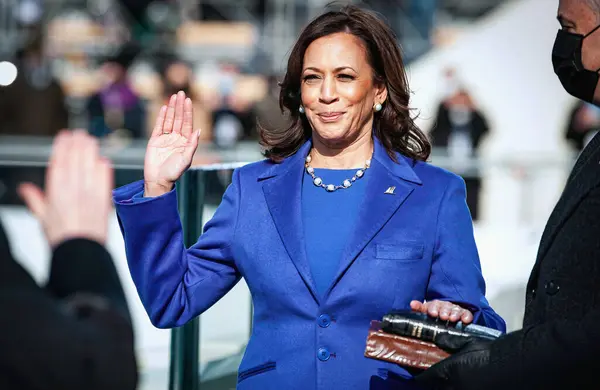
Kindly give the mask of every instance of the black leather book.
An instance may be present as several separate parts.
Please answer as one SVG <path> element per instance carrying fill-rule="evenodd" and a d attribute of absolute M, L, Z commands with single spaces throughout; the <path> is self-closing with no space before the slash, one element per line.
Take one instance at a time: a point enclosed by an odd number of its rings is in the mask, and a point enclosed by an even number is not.
<path fill-rule="evenodd" d="M 406 337 L 414 338 L 426 341 L 434 342 L 437 336 L 442 333 L 447 333 L 459 337 L 475 337 L 487 339 L 494 339 L 500 336 L 502 332 L 488 327 L 472 324 L 465 325 L 461 322 L 453 323 L 430 317 L 426 314 L 409 311 L 391 311 L 384 316 L 381 322 L 381 329 L 386 332 L 395 334 Z"/>

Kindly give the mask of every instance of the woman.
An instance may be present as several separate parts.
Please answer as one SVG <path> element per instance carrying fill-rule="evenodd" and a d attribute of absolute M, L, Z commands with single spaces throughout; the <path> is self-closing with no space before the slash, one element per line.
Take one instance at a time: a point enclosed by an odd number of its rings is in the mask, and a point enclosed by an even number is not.
<path fill-rule="evenodd" d="M 162 328 L 181 326 L 209 308 L 244 277 L 253 296 L 254 313 L 252 334 L 239 370 L 238 389 L 363 389 L 394 384 L 395 388 L 409 389 L 411 375 L 399 366 L 363 357 L 370 319 L 380 319 L 388 310 L 412 307 L 447 320 L 479 323 L 505 331 L 504 321 L 491 309 L 484 296 L 485 289 L 465 198 L 464 184 L 459 177 L 425 163 L 431 146 L 409 118 L 409 92 L 399 50 L 391 30 L 373 15 L 358 8 L 347 7 L 337 12 L 327 12 L 308 25 L 292 50 L 280 97 L 281 105 L 291 112 L 291 128 L 261 133 L 268 159 L 237 169 L 222 202 L 195 245 L 184 249 L 174 183 L 189 166 L 200 132 L 192 130 L 192 102 L 179 92 L 161 111 L 146 154 L 144 180 L 115 190 L 115 202 L 123 231 L 131 274 L 153 324 Z"/>

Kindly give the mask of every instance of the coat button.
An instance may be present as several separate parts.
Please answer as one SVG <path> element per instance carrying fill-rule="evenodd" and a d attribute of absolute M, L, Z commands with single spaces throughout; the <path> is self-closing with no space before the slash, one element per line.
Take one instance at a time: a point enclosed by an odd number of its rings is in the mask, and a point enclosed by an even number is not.
<path fill-rule="evenodd" d="M 330 357 L 330 352 L 325 348 L 319 348 L 317 355 L 318 359 L 322 361 L 327 361 Z"/>
<path fill-rule="evenodd" d="M 318 323 L 320 327 L 324 328 L 328 327 L 331 323 L 331 318 L 330 316 L 326 314 L 321 314 L 318 319 Z"/>
<path fill-rule="evenodd" d="M 560 287 L 557 283 L 553 281 L 550 281 L 546 283 L 545 288 L 547 294 L 552 296 L 558 293 L 560 289 Z"/>

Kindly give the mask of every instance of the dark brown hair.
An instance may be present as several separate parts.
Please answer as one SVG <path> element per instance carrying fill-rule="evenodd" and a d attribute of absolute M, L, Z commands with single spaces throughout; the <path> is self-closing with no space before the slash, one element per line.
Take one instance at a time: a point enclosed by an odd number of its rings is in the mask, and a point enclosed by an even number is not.
<path fill-rule="evenodd" d="M 261 144 L 265 149 L 264 155 L 274 161 L 279 161 L 295 153 L 306 140 L 311 137 L 311 128 L 305 116 L 300 114 L 298 110 L 301 103 L 300 93 L 301 77 L 305 51 L 312 42 L 319 38 L 341 32 L 347 32 L 361 39 L 365 46 L 369 63 L 374 71 L 374 82 L 386 85 L 388 94 L 382 110 L 374 115 L 374 134 L 381 142 L 392 159 L 396 160 L 396 151 L 412 159 L 426 161 L 431 153 L 431 145 L 427 137 L 416 125 L 410 115 L 409 101 L 410 93 L 401 53 L 394 32 L 377 15 L 356 6 L 348 5 L 337 11 L 329 11 L 316 18 L 303 30 L 293 48 L 289 57 L 286 74 L 281 86 L 279 102 L 282 113 L 287 109 L 290 113 L 290 127 L 282 129 L 259 129 Z"/>

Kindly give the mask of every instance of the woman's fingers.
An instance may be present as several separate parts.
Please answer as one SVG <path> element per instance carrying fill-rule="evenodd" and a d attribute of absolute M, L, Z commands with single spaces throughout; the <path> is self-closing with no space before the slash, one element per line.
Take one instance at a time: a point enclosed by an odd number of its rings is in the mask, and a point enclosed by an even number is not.
<path fill-rule="evenodd" d="M 422 302 L 414 300 L 409 303 L 412 310 L 423 313 L 427 313 L 431 317 L 438 318 L 444 321 L 456 322 L 461 321 L 465 324 L 468 324 L 472 322 L 474 318 L 473 314 L 468 310 L 461 307 L 451 302 L 435 300 L 426 302 Z"/>
<path fill-rule="evenodd" d="M 463 308 L 463 312 L 460 318 L 461 321 L 465 324 L 469 324 L 473 322 L 474 318 L 473 314 L 468 310 L 464 309 Z"/>
<path fill-rule="evenodd" d="M 439 318 L 445 321 L 456 322 L 461 321 L 466 324 L 472 322 L 473 318 L 472 313 L 468 310 L 461 307 L 451 302 L 440 302 L 439 314 Z"/>
<path fill-rule="evenodd" d="M 192 161 L 198 145 L 198 141 L 200 134 L 201 130 L 199 129 L 198 129 L 188 138 L 188 142 L 185 148 L 184 153 L 184 158 L 187 164 L 191 164 Z"/>
<path fill-rule="evenodd" d="M 440 315 L 440 310 L 441 302 L 436 300 L 433 301 L 425 303 L 427 304 L 427 313 L 432 317 L 439 317 Z"/>
<path fill-rule="evenodd" d="M 443 320 L 450 320 L 451 313 L 454 305 L 452 303 L 448 302 L 443 302 L 439 304 L 439 318 Z"/>
<path fill-rule="evenodd" d="M 166 117 L 167 110 L 167 106 L 163 105 L 160 110 L 157 117 L 155 124 L 153 131 L 152 129 L 151 137 L 157 137 L 161 135 L 162 135 Z"/>
<path fill-rule="evenodd" d="M 185 92 L 181 91 L 179 93 L 171 96 L 168 105 L 162 106 L 159 112 L 152 132 L 151 137 L 157 137 L 166 134 L 174 133 L 181 134 L 189 140 L 193 133 L 193 107 L 191 99 L 186 97 Z"/>
<path fill-rule="evenodd" d="M 192 135 L 193 131 L 193 106 L 192 102 L 190 98 L 186 98 L 184 102 L 183 113 L 183 122 L 181 134 L 189 139 Z"/>
<path fill-rule="evenodd" d="M 175 109 L 174 120 L 172 131 L 175 133 L 182 134 L 182 132 L 184 121 L 184 109 L 186 97 L 185 93 L 181 90 L 176 97 Z"/>
<path fill-rule="evenodd" d="M 424 303 L 421 302 L 417 300 L 414 300 L 410 302 L 410 306 L 413 311 L 418 312 L 424 312 Z"/>
<path fill-rule="evenodd" d="M 164 123 L 161 130 L 161 134 L 170 133 L 173 131 L 175 118 L 176 105 L 177 95 L 172 95 L 169 102 L 166 112 Z"/>

